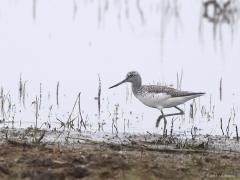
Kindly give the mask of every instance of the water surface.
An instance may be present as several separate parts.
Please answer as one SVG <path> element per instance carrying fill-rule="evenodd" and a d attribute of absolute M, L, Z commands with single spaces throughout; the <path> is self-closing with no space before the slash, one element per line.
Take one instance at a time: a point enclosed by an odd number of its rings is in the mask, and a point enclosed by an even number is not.
<path fill-rule="evenodd" d="M 239 126 L 238 117 L 240 85 L 237 80 L 239 73 L 239 50 L 240 44 L 238 31 L 239 27 L 239 4 L 237 0 L 222 14 L 215 15 L 211 6 L 206 15 L 202 1 L 198 1 L 144 0 L 131 1 L 127 0 L 76 0 L 72 1 L 64 0 L 29 0 L 25 1 L 11 0 L 0 2 L 0 56 L 1 62 L 0 81 L 5 94 L 10 93 L 14 108 L 9 120 L 14 116 L 14 127 L 26 127 L 35 125 L 35 102 L 36 97 L 42 96 L 42 104 L 39 111 L 38 126 L 44 122 L 50 122 L 53 127 L 60 127 L 58 119 L 66 122 L 73 106 L 78 93 L 81 92 L 81 107 L 84 120 L 88 120 L 88 128 L 94 131 L 98 129 L 98 122 L 105 123 L 103 127 L 104 131 L 115 132 L 111 123 L 117 118 L 118 132 L 162 132 L 155 128 L 155 121 L 159 115 L 159 111 L 146 107 L 131 95 L 131 89 L 129 85 L 124 85 L 109 91 L 108 87 L 123 79 L 128 71 L 136 70 L 142 75 L 144 84 L 164 84 L 177 87 L 177 74 L 182 77 L 181 89 L 186 90 L 207 92 L 205 96 L 195 100 L 194 106 L 194 119 L 189 116 L 190 105 L 192 101 L 181 107 L 186 110 L 186 116 L 174 119 L 174 131 L 188 132 L 195 127 L 201 130 L 196 133 L 223 134 L 220 125 L 220 118 L 222 118 L 224 132 L 229 122 L 230 133 L 235 134 L 235 123 Z M 26 85 L 26 108 L 18 100 L 20 74 Z M 99 118 L 97 99 L 99 82 L 98 74 L 101 80 L 101 113 Z M 60 82 L 59 89 L 59 108 L 56 104 L 56 88 L 58 80 Z M 222 101 L 219 92 L 221 78 L 222 80 Z M 168 122 L 168 130 L 171 125 L 171 117 Z M 77 109 L 73 116 L 77 114 Z"/>

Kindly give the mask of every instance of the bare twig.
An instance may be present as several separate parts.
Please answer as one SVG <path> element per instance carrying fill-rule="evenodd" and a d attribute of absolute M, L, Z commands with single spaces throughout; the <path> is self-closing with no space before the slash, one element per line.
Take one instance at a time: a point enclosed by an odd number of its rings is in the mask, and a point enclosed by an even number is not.
<path fill-rule="evenodd" d="M 223 127 L 222 118 L 220 118 L 220 127 L 223 135 L 224 137 L 224 132 Z"/>
<path fill-rule="evenodd" d="M 38 125 L 39 109 L 39 102 L 37 96 L 34 103 L 35 107 L 35 121 L 36 119 L 35 125 L 36 130 Z"/>
<path fill-rule="evenodd" d="M 221 77 L 220 82 L 219 91 L 220 101 L 222 101 L 222 79 Z"/>
<path fill-rule="evenodd" d="M 175 119 L 173 118 L 172 117 L 171 125 L 170 136 L 173 136 L 173 131 L 174 123 Z"/>
<path fill-rule="evenodd" d="M 58 107 L 59 105 L 59 86 L 60 84 L 58 80 L 57 84 L 56 93 L 56 101 Z"/>
<path fill-rule="evenodd" d="M 27 81 L 25 81 L 23 86 L 23 90 L 22 101 L 24 108 L 25 106 L 26 92 L 26 85 Z"/>
<path fill-rule="evenodd" d="M 41 109 L 42 99 L 42 83 L 40 83 L 39 97 L 39 108 L 38 106 L 39 110 Z"/>
<path fill-rule="evenodd" d="M 193 119 L 193 113 L 194 115 L 193 110 L 193 104 L 190 104 L 190 118 Z"/>
<path fill-rule="evenodd" d="M 180 78 L 178 72 L 177 73 L 177 89 L 181 90 L 182 82 L 183 75 L 183 71 L 181 71 Z"/>
<path fill-rule="evenodd" d="M 101 104 L 101 82 L 100 75 L 98 75 L 99 81 L 98 94 L 98 99 L 97 97 L 98 103 L 98 117 L 100 121 Z"/>
<path fill-rule="evenodd" d="M 81 102 L 80 104 L 81 101 L 80 96 L 81 98 L 81 93 L 79 93 L 78 98 L 78 108 L 80 119 L 80 128 L 78 127 L 80 130 L 81 131 L 82 124 L 85 129 L 86 131 L 86 125 L 83 120 L 81 109 Z M 78 121 L 78 125 L 79 127 L 79 123 Z"/>
<path fill-rule="evenodd" d="M 238 131 L 238 127 L 239 126 L 235 125 L 236 134 L 236 138 L 239 143 L 239 136 Z"/>
<path fill-rule="evenodd" d="M 228 124 L 226 130 L 227 137 L 229 137 L 229 129 L 231 118 L 232 117 L 229 117 Z"/>
<path fill-rule="evenodd" d="M 36 143 L 38 143 L 39 144 L 44 137 L 46 132 L 45 129 L 41 134 L 41 135 L 37 140 L 36 138 Z"/>
<path fill-rule="evenodd" d="M 20 73 L 19 86 L 19 102 L 20 104 L 22 100 L 23 90 L 22 76 Z"/>

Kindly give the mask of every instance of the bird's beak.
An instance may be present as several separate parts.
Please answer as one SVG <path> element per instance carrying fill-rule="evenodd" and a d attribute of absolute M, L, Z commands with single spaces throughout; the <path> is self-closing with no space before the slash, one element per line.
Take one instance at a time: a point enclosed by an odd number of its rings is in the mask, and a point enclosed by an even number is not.
<path fill-rule="evenodd" d="M 128 79 L 124 79 L 124 80 L 108 88 L 110 89 L 118 86 L 126 82 L 127 80 Z"/>

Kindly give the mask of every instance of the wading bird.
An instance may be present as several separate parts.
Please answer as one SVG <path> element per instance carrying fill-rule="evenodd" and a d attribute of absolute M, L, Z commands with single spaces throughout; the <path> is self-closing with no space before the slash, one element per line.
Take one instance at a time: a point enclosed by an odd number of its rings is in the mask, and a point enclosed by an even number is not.
<path fill-rule="evenodd" d="M 109 89 L 116 87 L 126 82 L 130 82 L 132 85 L 132 89 L 134 96 L 147 106 L 161 110 L 161 114 L 158 118 L 156 122 L 156 127 L 158 127 L 161 119 L 164 119 L 164 125 L 163 132 L 165 135 L 166 131 L 166 127 L 167 123 L 166 117 L 170 116 L 179 115 L 183 115 L 184 111 L 178 107 L 177 106 L 197 97 L 204 95 L 205 93 L 200 92 L 196 92 L 182 91 L 169 87 L 165 86 L 153 85 L 142 85 L 142 81 L 141 77 L 139 73 L 135 71 L 130 71 L 132 72 L 127 73 L 126 78 L 122 81 L 113 86 L 112 85 Z M 172 108 L 172 107 L 176 108 L 179 112 L 178 113 L 166 114 L 163 113 L 163 109 L 166 108 Z"/>

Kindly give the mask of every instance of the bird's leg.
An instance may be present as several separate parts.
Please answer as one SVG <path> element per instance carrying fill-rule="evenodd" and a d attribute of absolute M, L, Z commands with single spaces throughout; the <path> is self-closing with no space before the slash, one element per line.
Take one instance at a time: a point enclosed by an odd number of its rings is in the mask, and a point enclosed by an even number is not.
<path fill-rule="evenodd" d="M 161 120 L 163 117 L 163 115 L 160 115 L 157 120 L 156 122 L 156 126 L 158 129 L 159 125 L 159 124 Z"/>
<path fill-rule="evenodd" d="M 163 135 L 167 134 L 166 133 L 166 129 L 167 121 L 164 114 L 162 110 L 161 109 L 161 114 L 158 118 L 156 122 L 156 127 L 158 127 L 160 122 L 163 117 L 164 121 Z"/>
<path fill-rule="evenodd" d="M 161 111 L 162 115 L 159 116 L 156 122 L 156 127 L 159 127 L 159 124 L 162 118 L 164 118 L 164 122 L 166 118 L 166 117 L 171 116 L 179 115 L 183 115 L 184 113 L 184 111 L 176 106 L 173 108 L 175 108 L 180 112 L 178 113 L 166 114 L 165 116 L 162 111 L 161 109 Z"/>
<path fill-rule="evenodd" d="M 184 115 L 184 111 L 178 107 L 176 105 L 175 107 L 178 111 L 179 109 L 179 115 Z"/>
<path fill-rule="evenodd" d="M 163 136 L 167 136 L 166 128 L 167 122 L 166 118 L 162 110 L 161 111 L 162 115 L 164 119 L 164 125 L 163 132 Z"/>

